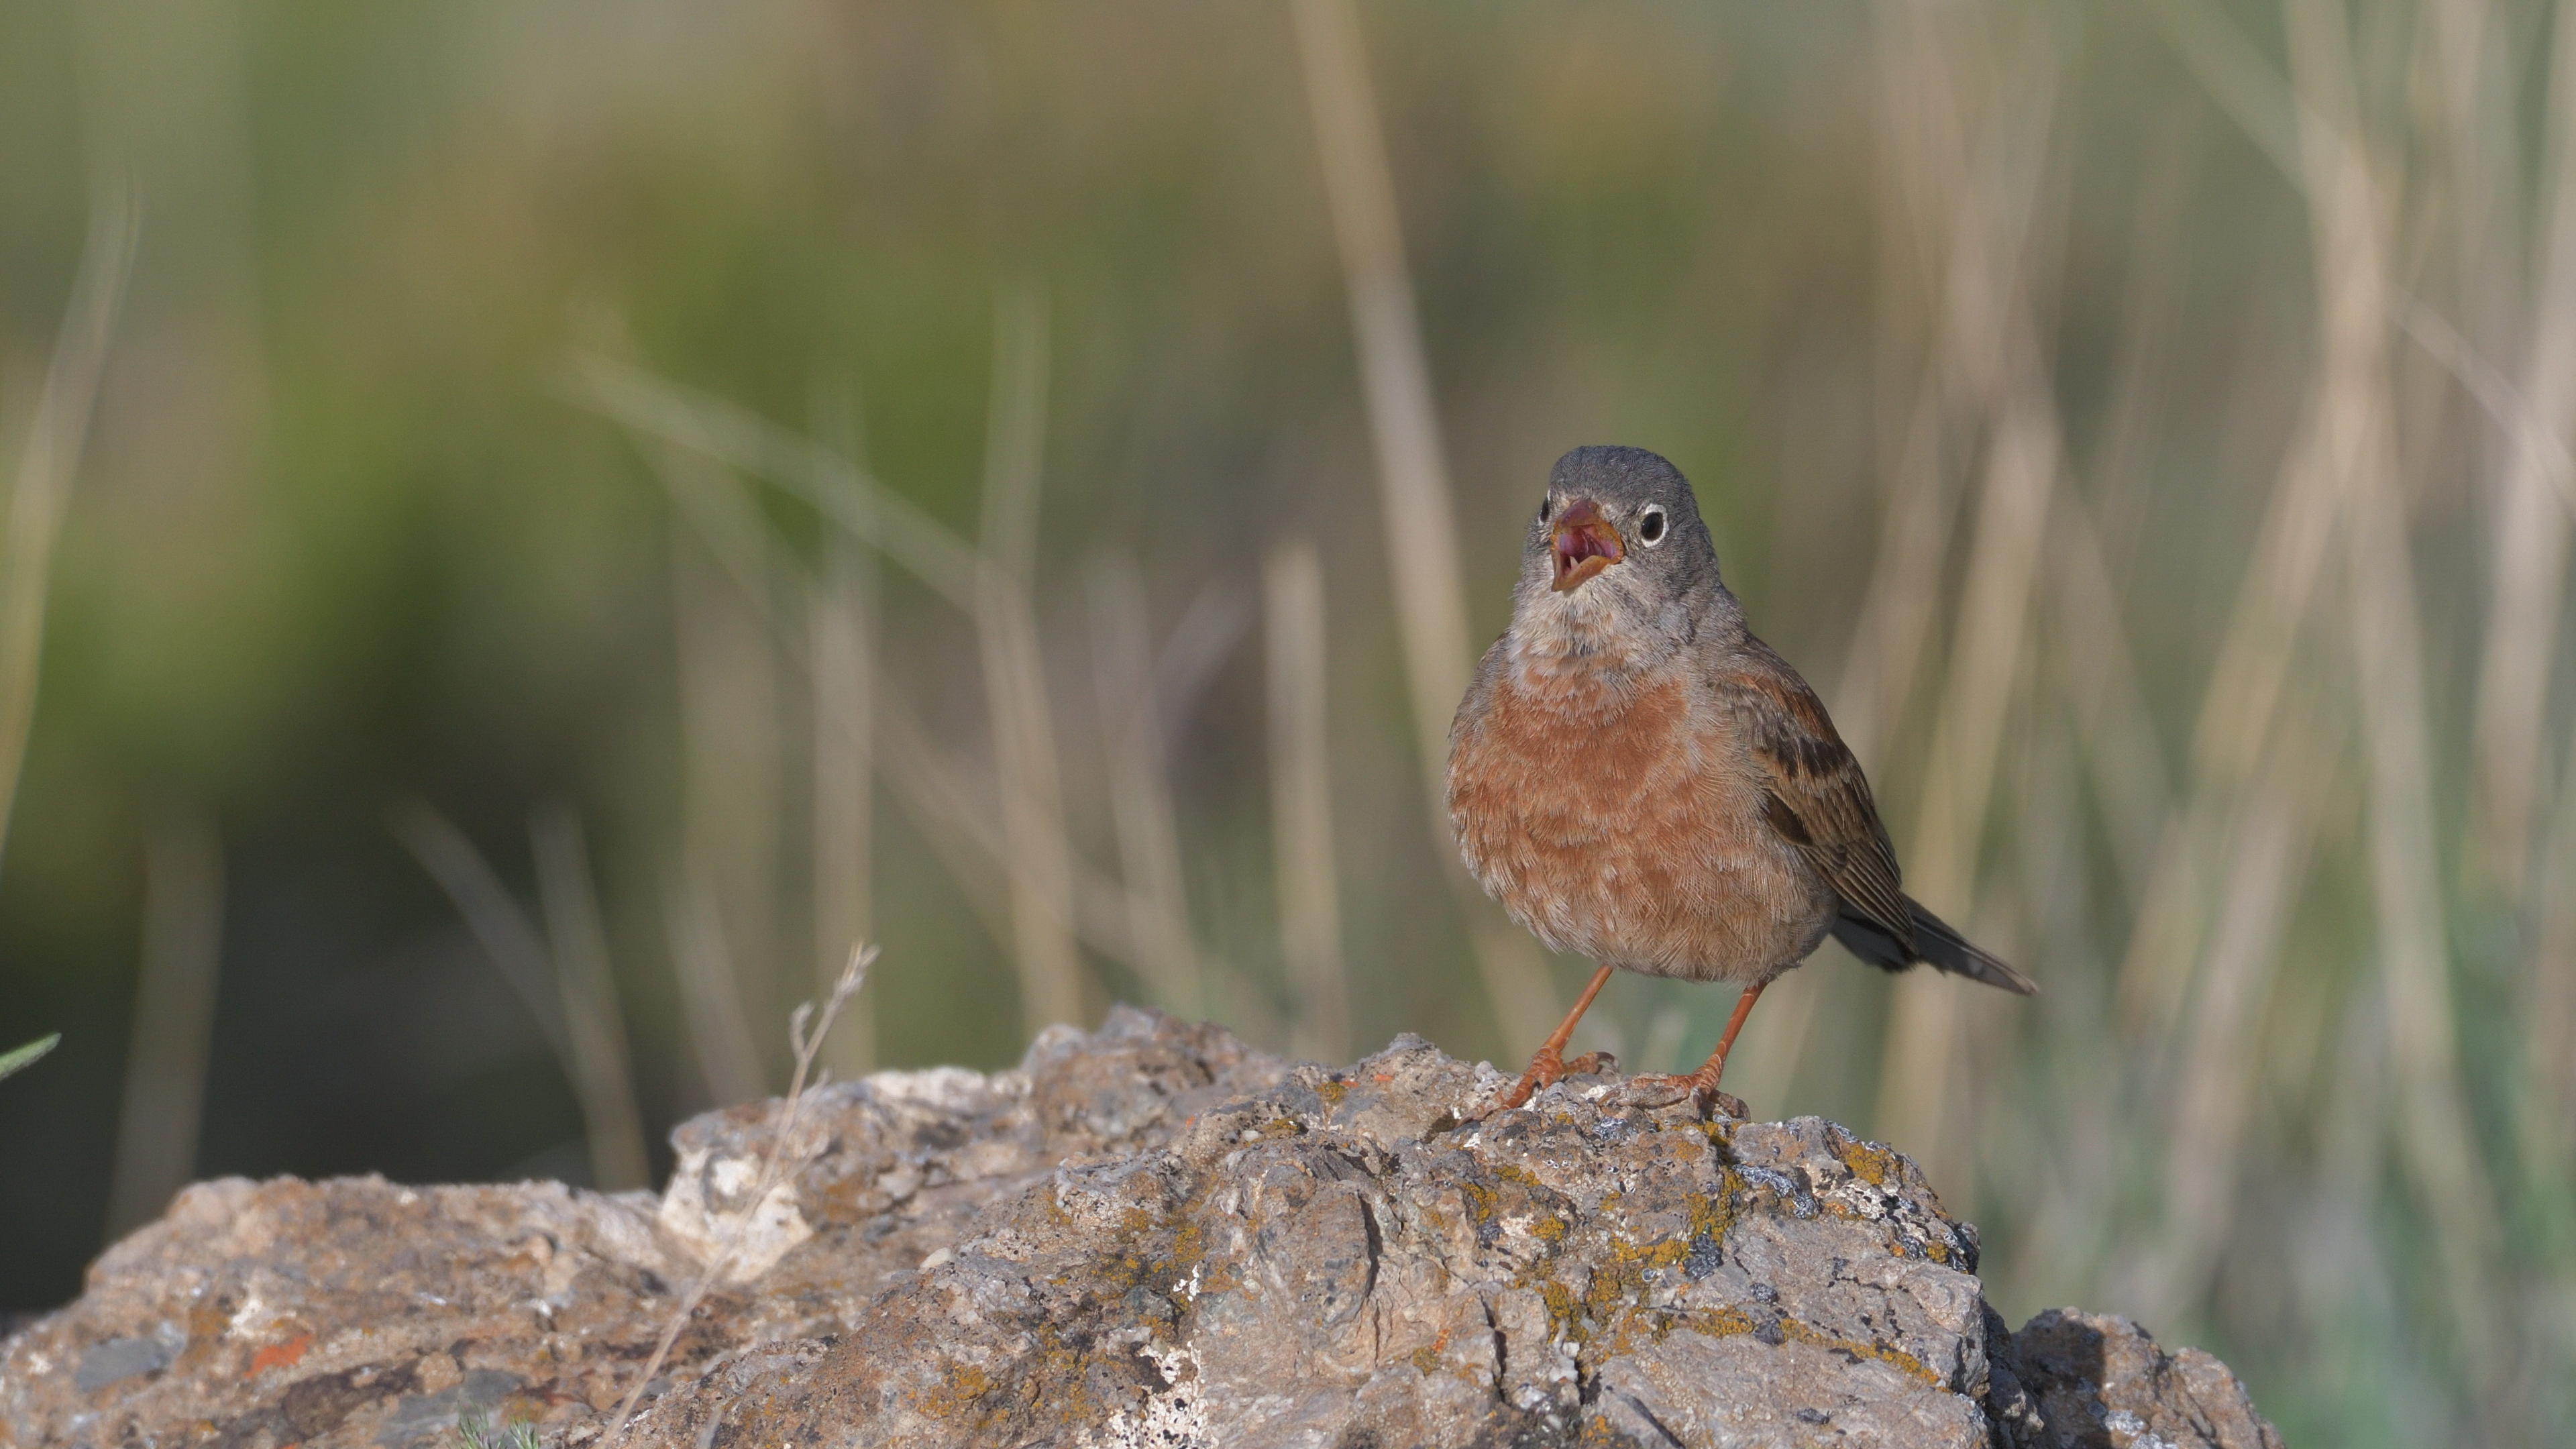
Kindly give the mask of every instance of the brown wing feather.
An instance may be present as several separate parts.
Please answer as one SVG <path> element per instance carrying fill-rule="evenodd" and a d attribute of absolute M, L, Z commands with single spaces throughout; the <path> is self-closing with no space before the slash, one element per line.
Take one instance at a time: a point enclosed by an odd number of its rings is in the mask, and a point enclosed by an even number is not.
<path fill-rule="evenodd" d="M 1914 948 L 1911 910 L 1900 889 L 1900 875 L 1892 846 L 1859 763 L 1839 737 L 1820 701 L 1795 670 L 1761 643 L 1748 637 L 1739 664 L 1723 677 L 1722 692 L 1753 758 L 1768 775 L 1765 804 L 1768 823 L 1793 845 L 1851 910 L 1888 933 L 1910 957 Z"/>

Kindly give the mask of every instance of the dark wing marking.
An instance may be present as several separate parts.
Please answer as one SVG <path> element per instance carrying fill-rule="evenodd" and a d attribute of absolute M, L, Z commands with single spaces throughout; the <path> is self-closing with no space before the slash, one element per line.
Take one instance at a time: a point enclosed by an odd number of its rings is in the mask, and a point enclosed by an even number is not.
<path fill-rule="evenodd" d="M 1722 694 L 1753 757 L 1767 773 L 1765 808 L 1767 823 L 1799 851 L 1853 913 L 1887 934 L 1911 960 L 1914 947 L 1913 914 L 1901 891 L 1898 864 L 1859 763 L 1842 741 L 1814 693 L 1787 663 L 1750 636 L 1739 664 L 1722 676 Z"/>

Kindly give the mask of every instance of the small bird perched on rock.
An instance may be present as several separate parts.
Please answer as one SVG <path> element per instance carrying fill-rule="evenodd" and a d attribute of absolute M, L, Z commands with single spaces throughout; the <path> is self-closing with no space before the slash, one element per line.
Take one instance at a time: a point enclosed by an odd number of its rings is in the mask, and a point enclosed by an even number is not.
<path fill-rule="evenodd" d="M 1717 1049 L 1695 1073 L 1634 1078 L 1631 1088 L 1713 1104 L 1728 1052 L 1761 991 L 1832 935 L 1863 960 L 1895 973 L 1921 963 L 2026 995 L 2037 987 L 1902 893 L 1897 861 L 1860 766 L 1799 674 L 1747 629 L 1741 604 L 1727 588 L 1689 483 L 1664 457 L 1633 447 L 1581 447 L 1560 458 L 1526 540 L 1511 626 L 1484 656 L 1452 726 L 1446 791 L 1453 825 L 1467 865 L 1489 894 L 1552 949 L 1591 958 L 1599 967 L 1575 1006 L 1493 1108 L 1510 1109 L 1567 1073 L 1597 1068 L 1595 1058 L 1561 1059 L 1575 1024 L 1615 968 L 1743 987 Z"/>

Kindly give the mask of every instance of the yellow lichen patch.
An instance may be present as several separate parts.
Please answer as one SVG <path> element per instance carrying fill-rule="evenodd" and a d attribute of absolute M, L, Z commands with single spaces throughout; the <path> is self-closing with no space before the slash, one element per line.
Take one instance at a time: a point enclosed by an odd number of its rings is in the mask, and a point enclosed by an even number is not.
<path fill-rule="evenodd" d="M 1681 1316 L 1675 1326 L 1709 1337 L 1725 1337 L 1753 1332 L 1756 1326 L 1750 1316 L 1740 1309 L 1731 1307 L 1697 1310 Z"/>
<path fill-rule="evenodd" d="M 941 1382 L 920 1395 L 918 1401 L 923 1412 L 932 1419 L 951 1419 L 975 1410 L 973 1421 L 980 1425 L 989 1419 L 989 1413 L 977 1409 L 997 1386 L 989 1374 L 974 1365 L 949 1360 L 941 1365 Z"/>
<path fill-rule="evenodd" d="M 1559 1278 L 1545 1261 L 1518 1276 L 1513 1286 L 1533 1289 L 1545 1304 L 1553 1331 L 1568 1342 L 1582 1344 L 1596 1337 L 1604 1327 L 1618 1323 L 1646 1299 L 1651 1289 L 1645 1277 L 1647 1271 L 1675 1267 L 1687 1257 L 1688 1243 L 1674 1238 L 1642 1245 L 1630 1239 L 1608 1235 L 1579 1295 Z M 1549 1219 L 1561 1229 L 1562 1221 Z"/>
<path fill-rule="evenodd" d="M 1875 1343 L 1866 1343 L 1829 1334 L 1785 1316 L 1780 1319 L 1780 1330 L 1788 1337 L 1832 1350 L 1837 1350 L 1889 1364 L 1931 1387 L 1942 1387 L 1942 1377 L 1909 1353 Z"/>
<path fill-rule="evenodd" d="M 1582 1305 L 1571 1289 L 1551 1276 L 1532 1275 L 1522 1286 L 1534 1286 L 1546 1308 L 1551 1325 L 1556 1335 L 1570 1342 L 1581 1343 L 1586 1336 L 1582 1321 Z"/>
<path fill-rule="evenodd" d="M 1478 1226 L 1491 1226 L 1499 1216 L 1499 1204 L 1497 1195 L 1493 1188 L 1476 1180 L 1461 1178 L 1456 1185 L 1468 1213 Z"/>
<path fill-rule="evenodd" d="M 1901 1182 L 1901 1169 L 1894 1149 L 1854 1139 L 1843 1146 L 1841 1158 L 1854 1175 L 1874 1186 L 1884 1189 Z"/>
<path fill-rule="evenodd" d="M 1176 1265 L 1183 1268 L 1194 1266 L 1206 1255 L 1207 1248 L 1205 1227 L 1200 1215 L 1193 1213 L 1184 1218 L 1175 1235 L 1172 1248 L 1173 1258 Z"/>
<path fill-rule="evenodd" d="M 1328 1108 L 1338 1108 L 1352 1090 L 1352 1084 L 1346 1080 L 1332 1078 L 1319 1083 L 1316 1089 L 1319 1096 Z"/>
<path fill-rule="evenodd" d="M 1694 1240 L 1702 1238 L 1721 1244 L 1736 1215 L 1735 1197 L 1743 1188 L 1742 1179 L 1731 1169 L 1720 1169 L 1720 1189 L 1714 1193 L 1687 1193 L 1685 1198 L 1690 1220 L 1690 1237 Z"/>
<path fill-rule="evenodd" d="M 1753 1332 L 1755 1325 L 1749 1316 L 1736 1307 L 1688 1310 L 1665 1307 L 1635 1307 L 1622 1312 L 1601 1340 L 1609 1356 L 1627 1355 L 1649 1343 L 1659 1343 L 1676 1330 L 1685 1330 L 1708 1337 L 1725 1337 Z"/>
<path fill-rule="evenodd" d="M 1533 1221 L 1530 1230 L 1533 1236 L 1546 1243 L 1561 1244 L 1569 1232 L 1569 1226 L 1563 1219 L 1552 1216 L 1543 1216 Z"/>

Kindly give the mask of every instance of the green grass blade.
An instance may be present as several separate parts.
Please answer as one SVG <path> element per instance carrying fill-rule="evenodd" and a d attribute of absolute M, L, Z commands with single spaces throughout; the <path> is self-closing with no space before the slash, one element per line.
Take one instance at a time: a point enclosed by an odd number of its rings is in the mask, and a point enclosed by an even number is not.
<path fill-rule="evenodd" d="M 4 1079 L 31 1065 L 51 1051 L 60 1042 L 61 1034 L 56 1032 L 0 1055 L 0 1079 Z"/>

